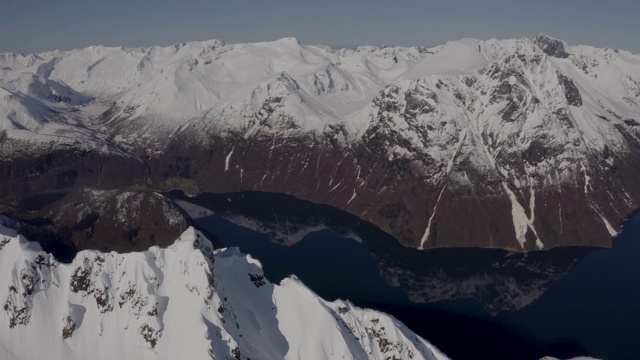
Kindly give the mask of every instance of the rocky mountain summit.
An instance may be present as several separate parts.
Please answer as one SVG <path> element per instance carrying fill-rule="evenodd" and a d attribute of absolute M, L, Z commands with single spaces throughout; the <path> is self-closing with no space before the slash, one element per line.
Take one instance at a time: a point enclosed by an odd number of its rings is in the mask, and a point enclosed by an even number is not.
<path fill-rule="evenodd" d="M 432 48 L 363 46 L 353 50 L 304 45 L 292 38 L 263 43 L 229 44 L 216 40 L 147 48 L 113 48 L 99 47 L 28 55 L 0 54 L 0 198 L 10 203 L 37 193 L 83 186 L 105 189 L 141 187 L 157 190 L 181 189 L 191 193 L 253 190 L 282 193 L 338 207 L 379 226 L 407 246 L 423 249 L 438 247 L 493 247 L 524 251 L 570 245 L 609 246 L 622 220 L 640 205 L 640 56 L 621 50 L 576 46 L 542 35 L 527 38 L 504 40 L 463 39 Z"/>

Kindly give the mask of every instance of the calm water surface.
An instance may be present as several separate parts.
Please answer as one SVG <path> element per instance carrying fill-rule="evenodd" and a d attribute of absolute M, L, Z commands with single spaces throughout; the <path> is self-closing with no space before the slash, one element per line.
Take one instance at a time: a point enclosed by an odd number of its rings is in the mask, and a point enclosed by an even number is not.
<path fill-rule="evenodd" d="M 325 299 L 348 299 L 358 305 L 380 309 L 393 315 L 455 359 L 537 359 L 546 354 L 564 358 L 588 354 L 605 359 L 640 359 L 640 215 L 625 222 L 624 230 L 612 249 L 566 248 L 523 255 L 485 249 L 450 249 L 421 252 L 403 247 L 373 226 L 332 208 L 274 194 L 250 193 L 223 195 L 208 194 L 192 199 L 172 192 L 172 197 L 203 206 L 214 212 L 186 206 L 198 225 L 217 236 L 227 246 L 235 246 L 263 262 L 266 277 L 275 283 L 293 273 Z M 291 245 L 277 244 L 291 242 L 292 238 L 298 241 Z"/>

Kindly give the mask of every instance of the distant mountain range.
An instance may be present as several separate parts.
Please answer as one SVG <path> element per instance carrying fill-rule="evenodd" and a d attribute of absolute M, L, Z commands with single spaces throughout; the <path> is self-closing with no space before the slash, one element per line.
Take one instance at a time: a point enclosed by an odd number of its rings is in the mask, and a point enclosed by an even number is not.
<path fill-rule="evenodd" d="M 568 245 L 608 246 L 621 221 L 640 205 L 640 56 L 621 50 L 576 46 L 542 35 L 508 40 L 464 39 L 433 48 L 363 46 L 354 50 L 302 45 L 293 37 L 265 43 L 229 44 L 216 40 L 178 44 L 168 47 L 134 48 L 89 47 L 85 49 L 31 54 L 0 53 L 0 199 L 14 204 L 27 195 L 83 187 L 104 189 L 145 188 L 156 190 L 181 189 L 191 193 L 254 190 L 283 193 L 337 207 L 379 226 L 407 246 L 423 249 L 438 247 L 493 247 L 524 251 Z"/>

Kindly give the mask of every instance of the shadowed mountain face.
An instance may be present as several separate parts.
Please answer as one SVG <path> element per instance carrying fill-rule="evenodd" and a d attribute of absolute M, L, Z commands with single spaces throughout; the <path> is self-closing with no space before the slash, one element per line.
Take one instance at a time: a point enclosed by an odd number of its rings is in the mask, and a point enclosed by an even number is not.
<path fill-rule="evenodd" d="M 111 190 L 78 189 L 68 193 L 44 194 L 23 199 L 18 208 L 8 213 L 15 221 L 14 227 L 26 237 L 40 243 L 44 250 L 53 254 L 59 261 L 70 262 L 79 250 L 96 250 L 106 252 L 114 251 L 121 253 L 145 251 L 152 246 L 166 247 L 172 244 L 178 236 L 193 223 L 187 214 L 171 200 L 159 194 L 151 192 Z M 212 238 L 213 243 L 217 245 L 217 239 Z"/>
<path fill-rule="evenodd" d="M 640 205 L 640 57 L 624 51 L 575 46 L 542 35 L 528 38 L 486 41 L 465 39 L 433 48 L 411 47 L 341 49 L 302 45 L 294 39 L 252 44 L 228 44 L 218 41 L 194 42 L 163 48 L 94 48 L 34 55 L 0 54 L 0 200 L 15 203 L 32 194 L 83 187 L 103 189 L 144 188 L 155 190 L 181 189 L 189 193 L 255 191 L 278 192 L 337 207 L 376 225 L 406 246 L 421 249 L 459 247 L 491 247 L 523 252 L 569 245 L 610 246 L 620 221 Z"/>
<path fill-rule="evenodd" d="M 202 218 L 214 214 L 234 223 L 261 233 L 268 234 L 271 239 L 280 244 L 291 245 L 301 240 L 311 232 L 326 229 L 361 242 L 376 258 L 380 273 L 390 285 L 398 287 L 415 303 L 432 303 L 445 300 L 472 299 L 482 304 L 487 311 L 494 314 L 500 311 L 513 311 L 522 309 L 541 296 L 552 283 L 572 270 L 582 258 L 596 249 L 584 247 L 558 248 L 546 251 L 536 251 L 528 253 L 510 253 L 504 250 L 471 248 L 418 250 L 402 246 L 392 237 L 375 226 L 330 206 L 320 205 L 279 194 L 248 192 L 236 194 L 202 194 L 196 197 L 187 197 L 177 191 L 167 195 L 176 200 L 195 218 Z M 194 204 L 203 208 L 194 208 L 187 204 Z"/>

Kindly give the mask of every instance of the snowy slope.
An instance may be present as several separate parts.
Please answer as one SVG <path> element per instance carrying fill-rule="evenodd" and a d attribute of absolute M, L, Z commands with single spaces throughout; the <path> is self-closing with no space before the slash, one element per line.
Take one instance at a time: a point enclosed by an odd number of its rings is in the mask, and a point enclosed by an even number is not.
<path fill-rule="evenodd" d="M 447 359 L 436 348 L 416 335 L 396 320 L 380 312 L 357 308 L 344 301 L 327 302 L 321 299 L 293 276 L 275 286 L 265 279 L 259 262 L 234 248 L 213 251 L 209 241 L 191 227 L 167 249 L 153 247 L 144 252 L 123 254 L 83 251 L 69 264 L 61 264 L 40 249 L 39 245 L 29 242 L 9 228 L 0 225 L 0 296 L 3 306 L 0 316 L 0 358 L 12 359 L 56 358 L 73 359 L 174 359 L 178 358 L 207 359 Z"/>
<path fill-rule="evenodd" d="M 460 87 L 460 82 L 480 81 L 477 87 L 494 87 L 489 81 L 496 67 L 512 67 L 521 72 L 526 85 L 545 106 L 547 112 L 561 105 L 563 98 L 556 79 L 556 72 L 570 78 L 590 97 L 588 114 L 607 109 L 626 119 L 637 115 L 640 74 L 640 57 L 623 51 L 582 46 L 571 47 L 561 42 L 557 44 L 568 57 L 557 57 L 545 53 L 545 42 L 560 41 L 541 36 L 531 38 L 482 41 L 473 39 L 454 41 L 435 48 L 409 47 L 384 48 L 364 46 L 354 50 L 347 49 L 335 50 L 322 46 L 301 45 L 294 37 L 263 43 L 229 44 L 216 40 L 176 44 L 168 47 L 134 48 L 112 48 L 96 46 L 79 50 L 50 52 L 34 55 L 0 54 L 0 85 L 4 99 L 13 95 L 14 101 L 3 103 L 2 129 L 14 130 L 23 127 L 34 133 L 52 133 L 41 128 L 34 119 L 48 118 L 47 111 L 55 110 L 62 115 L 79 111 L 87 119 L 98 118 L 107 124 L 120 120 L 126 122 L 120 126 L 154 131 L 174 131 L 189 121 L 206 120 L 224 127 L 250 131 L 268 115 L 277 114 L 282 124 L 284 116 L 300 129 L 321 131 L 327 123 L 344 120 L 350 115 L 366 108 L 384 87 L 421 80 L 434 84 L 441 81 L 450 86 Z M 591 128 L 588 140 L 600 143 L 602 139 Z M 484 94 L 471 86 L 473 95 Z M 477 118 L 481 115 L 471 110 L 469 115 Z M 496 114 L 485 113 L 485 120 Z M 106 130 L 96 125 L 95 130 Z M 456 108 L 455 102 L 447 102 Z"/>
<path fill-rule="evenodd" d="M 320 130 L 328 120 L 341 117 L 361 108 L 390 80 L 405 71 L 422 58 L 424 50 L 416 48 L 388 48 L 366 47 L 355 50 L 335 50 L 322 46 L 301 45 L 295 38 L 286 38 L 274 42 L 245 44 L 226 44 L 217 40 L 177 44 L 169 47 L 135 48 L 92 47 L 80 50 L 51 52 L 34 55 L 0 54 L 0 67 L 4 69 L 0 81 L 0 87 L 27 97 L 43 100 L 49 105 L 59 99 L 74 105 L 89 118 L 96 115 L 93 107 L 82 106 L 90 102 L 104 111 L 106 106 L 111 110 L 104 114 L 104 121 L 128 119 L 125 126 L 154 131 L 174 131 L 188 120 L 203 117 L 233 128 L 251 128 L 253 118 L 268 100 L 281 107 L 279 115 L 295 117 L 295 123 L 302 128 Z M 12 77 L 27 77 L 29 83 L 17 88 Z M 46 81 L 54 85 L 43 89 L 34 89 L 33 82 Z M 4 116 L 2 128 L 15 129 Z M 32 128 L 33 132 L 40 133 L 39 129 Z"/>
<path fill-rule="evenodd" d="M 410 88 L 428 90 L 429 94 L 418 91 L 418 99 L 429 102 L 436 112 L 427 117 L 423 105 L 417 118 L 420 128 L 430 128 L 430 122 L 447 123 L 445 159 L 455 153 L 458 138 L 471 126 L 474 133 L 465 136 L 491 136 L 500 142 L 478 155 L 489 166 L 500 144 L 513 142 L 514 137 L 529 138 L 542 129 L 554 144 L 573 143 L 578 135 L 586 145 L 598 150 L 609 143 L 617 150 L 624 150 L 624 141 L 614 127 L 637 117 L 640 110 L 640 57 L 623 51 L 582 46 L 570 47 L 563 42 L 540 35 L 532 38 L 481 41 L 473 39 L 454 41 L 435 48 L 382 48 L 367 46 L 352 50 L 335 50 L 322 46 L 301 45 L 294 37 L 263 43 L 229 44 L 216 40 L 178 44 L 169 47 L 135 48 L 92 47 L 80 50 L 47 52 L 35 55 L 0 54 L 0 126 L 12 135 L 59 136 L 74 131 L 80 139 L 90 128 L 94 134 L 108 133 L 139 142 L 160 143 L 154 136 L 170 134 L 189 124 L 201 128 L 215 127 L 219 131 L 236 130 L 249 136 L 266 127 L 282 131 L 296 130 L 321 132 L 329 123 L 344 123 L 353 138 L 375 125 L 379 110 L 376 101 L 380 90 L 396 92 L 404 98 Z M 568 84 L 582 98 L 579 104 L 566 100 L 564 84 Z M 411 142 L 430 140 L 399 124 L 398 132 L 405 137 L 419 137 Z M 556 120 L 559 116 L 570 119 L 576 129 L 570 131 Z M 553 44 L 555 53 L 548 49 Z"/>

